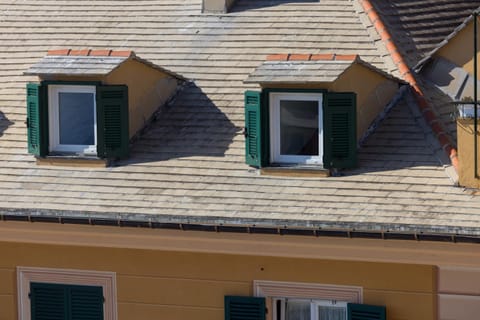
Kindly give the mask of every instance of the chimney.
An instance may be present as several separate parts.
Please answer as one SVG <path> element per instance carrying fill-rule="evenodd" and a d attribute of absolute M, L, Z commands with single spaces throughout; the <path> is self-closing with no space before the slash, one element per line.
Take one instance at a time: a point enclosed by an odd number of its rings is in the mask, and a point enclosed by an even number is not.
<path fill-rule="evenodd" d="M 232 6 L 234 4 L 235 0 L 202 0 L 202 12 L 205 13 L 227 13 Z"/>

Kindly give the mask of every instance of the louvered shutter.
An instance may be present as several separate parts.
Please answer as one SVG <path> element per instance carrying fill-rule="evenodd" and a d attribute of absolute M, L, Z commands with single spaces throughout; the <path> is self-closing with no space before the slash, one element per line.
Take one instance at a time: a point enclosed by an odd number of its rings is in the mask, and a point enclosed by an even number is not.
<path fill-rule="evenodd" d="M 31 283 L 30 288 L 31 318 L 33 320 L 65 320 L 67 317 L 67 301 L 68 299 L 66 290 L 66 286 L 54 284 L 38 283 Z"/>
<path fill-rule="evenodd" d="M 124 158 L 128 156 L 129 134 L 128 107 L 128 87 L 120 85 L 114 85 L 110 86 L 97 86 L 97 156 L 104 158 Z"/>
<path fill-rule="evenodd" d="M 354 168 L 357 164 L 356 131 L 356 95 L 353 93 L 326 93 L 324 101 L 324 157 L 323 161 L 326 168 Z"/>
<path fill-rule="evenodd" d="M 44 283 L 30 283 L 31 317 L 32 320 L 103 320 L 103 308 L 104 300 L 102 287 L 98 286 L 91 286 L 71 285 Z"/>
<path fill-rule="evenodd" d="M 265 299 L 257 297 L 230 296 L 225 296 L 225 320 L 265 320 L 266 309 L 265 308 Z"/>
<path fill-rule="evenodd" d="M 253 91 L 246 91 L 244 96 L 245 110 L 245 139 L 246 163 L 249 165 L 259 167 L 262 165 L 262 148 L 263 150 L 262 141 L 262 105 L 261 92 Z"/>
<path fill-rule="evenodd" d="M 28 153 L 38 156 L 45 156 L 48 148 L 48 138 L 47 134 L 48 130 L 48 124 L 46 116 L 47 109 L 48 107 L 45 102 L 45 87 L 35 83 L 28 83 L 26 88 L 27 102 L 27 118 L 26 122 L 27 126 Z"/>
<path fill-rule="evenodd" d="M 386 308 L 383 306 L 376 306 L 360 304 L 355 304 L 349 303 L 347 306 L 348 320 L 386 320 Z"/>
<path fill-rule="evenodd" d="M 102 287 L 94 286 L 70 286 L 69 290 L 70 290 L 70 320 L 102 320 L 104 312 L 103 311 L 103 291 Z"/>

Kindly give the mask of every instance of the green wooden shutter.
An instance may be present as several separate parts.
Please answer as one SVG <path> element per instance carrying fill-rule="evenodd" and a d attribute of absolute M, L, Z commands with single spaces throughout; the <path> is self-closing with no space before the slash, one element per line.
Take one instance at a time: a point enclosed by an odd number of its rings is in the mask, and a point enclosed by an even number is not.
<path fill-rule="evenodd" d="M 62 284 L 42 283 L 30 283 L 31 315 L 31 320 L 103 320 L 103 308 L 104 300 L 102 287 L 98 286 L 66 285 Z"/>
<path fill-rule="evenodd" d="M 383 306 L 376 306 L 360 304 L 355 304 L 349 303 L 347 306 L 348 320 L 386 320 L 386 308 Z"/>
<path fill-rule="evenodd" d="M 261 136 L 262 128 L 262 113 L 261 115 L 262 105 L 261 92 L 253 91 L 246 91 L 244 96 L 245 110 L 245 138 L 246 162 L 248 165 L 260 167 L 262 164 L 262 134 Z"/>
<path fill-rule="evenodd" d="M 27 102 L 27 118 L 26 122 L 27 126 L 28 153 L 38 156 L 44 156 L 47 154 L 48 146 L 48 130 L 47 111 L 48 107 L 46 103 L 45 87 L 35 83 L 28 83 L 26 88 Z"/>
<path fill-rule="evenodd" d="M 265 320 L 265 315 L 266 311 L 265 306 L 265 298 L 251 297 L 225 296 L 225 320 Z"/>
<path fill-rule="evenodd" d="M 103 309 L 104 302 L 103 299 L 103 291 L 102 287 L 94 286 L 69 286 L 70 294 L 70 320 L 102 320 L 104 312 Z"/>
<path fill-rule="evenodd" d="M 66 287 L 62 285 L 41 283 L 30 283 L 31 320 L 65 320 L 67 316 L 67 302 L 68 298 L 67 296 Z"/>
<path fill-rule="evenodd" d="M 128 90 L 127 86 L 119 85 L 114 85 L 110 86 L 97 86 L 97 156 L 105 158 L 123 158 L 128 156 L 129 134 L 128 107 Z"/>
<path fill-rule="evenodd" d="M 323 161 L 326 168 L 352 168 L 357 166 L 356 130 L 356 95 L 353 93 L 326 93 L 324 101 L 324 157 Z"/>

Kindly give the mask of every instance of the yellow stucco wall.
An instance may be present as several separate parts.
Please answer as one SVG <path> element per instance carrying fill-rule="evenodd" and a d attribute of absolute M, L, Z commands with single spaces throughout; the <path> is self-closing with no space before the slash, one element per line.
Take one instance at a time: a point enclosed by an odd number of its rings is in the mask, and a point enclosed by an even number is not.
<path fill-rule="evenodd" d="M 457 137 L 458 153 L 459 167 L 458 171 L 459 179 L 459 183 L 461 186 L 473 188 L 480 188 L 480 179 L 475 178 L 474 157 L 474 126 L 473 119 L 465 119 L 459 118 L 457 121 Z M 477 132 L 477 143 L 478 167 L 479 171 L 478 173 L 480 176 L 480 136 Z M 479 127 L 480 129 L 480 122 Z"/>
<path fill-rule="evenodd" d="M 354 64 L 331 85 L 329 89 L 335 92 L 351 91 L 357 93 L 357 139 L 360 139 L 369 127 L 372 122 L 393 98 L 398 90 L 398 83 L 392 80 L 387 79 L 378 73 L 363 66 L 358 64 Z"/>
<path fill-rule="evenodd" d="M 469 74 L 473 75 L 474 66 L 473 59 L 473 43 L 474 33 L 473 22 L 470 22 L 469 24 L 444 46 L 440 50 L 436 52 L 434 56 L 439 56 L 444 58 L 452 62 L 466 70 Z M 480 44 L 480 32 L 477 36 L 477 40 Z M 480 62 L 480 52 L 477 52 L 477 56 Z"/>
<path fill-rule="evenodd" d="M 130 60 L 124 63 L 105 78 L 105 84 L 124 84 L 128 86 L 129 90 L 129 130 L 131 138 L 138 130 L 143 128 L 146 122 L 158 108 L 164 104 L 173 94 L 177 85 L 177 80 L 165 73 L 134 60 Z"/>
<path fill-rule="evenodd" d="M 361 286 L 364 291 L 364 303 L 386 305 L 389 320 L 424 320 L 435 319 L 436 301 L 436 268 L 428 265 L 417 265 L 312 259 L 205 253 L 181 252 L 172 252 L 156 250 L 130 249 L 0 242 L 0 251 L 2 255 L 0 262 L 0 320 L 8 320 L 15 319 L 17 312 L 16 266 L 20 266 L 91 270 L 116 272 L 119 320 L 156 319 L 181 320 L 188 319 L 223 320 L 223 296 L 228 295 L 253 295 L 253 280 L 268 280 Z"/>

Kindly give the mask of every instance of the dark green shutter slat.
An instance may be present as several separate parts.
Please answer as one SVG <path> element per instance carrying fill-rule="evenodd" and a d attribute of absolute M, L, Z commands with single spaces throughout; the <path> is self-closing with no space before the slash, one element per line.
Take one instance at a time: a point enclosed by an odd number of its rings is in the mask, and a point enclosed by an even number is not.
<path fill-rule="evenodd" d="M 128 107 L 128 88 L 125 86 L 116 85 L 114 86 L 97 86 L 97 153 L 99 157 L 114 158 L 124 158 L 128 156 L 129 134 Z"/>
<path fill-rule="evenodd" d="M 71 320 L 103 320 L 103 291 L 102 287 L 90 286 L 70 286 L 70 300 Z"/>
<path fill-rule="evenodd" d="M 251 297 L 225 296 L 225 320 L 265 320 L 265 298 Z"/>
<path fill-rule="evenodd" d="M 383 306 L 377 306 L 360 304 L 356 304 L 348 303 L 347 308 L 348 320 L 386 320 L 386 308 Z"/>
<path fill-rule="evenodd" d="M 71 285 L 43 283 L 31 283 L 30 290 L 31 308 L 32 320 L 104 320 L 103 301 L 103 289 L 99 286 L 93 286 Z"/>
<path fill-rule="evenodd" d="M 30 288 L 31 310 L 31 316 L 32 320 L 66 320 L 67 314 L 66 306 L 67 300 L 66 287 L 62 285 L 41 283 L 31 283 Z"/>
<path fill-rule="evenodd" d="M 253 91 L 246 91 L 244 96 L 245 110 L 245 126 L 246 134 L 245 138 L 246 162 L 248 165 L 260 167 L 262 163 L 262 142 L 261 138 L 262 127 L 261 129 L 262 121 L 262 105 L 261 92 Z"/>
<path fill-rule="evenodd" d="M 38 156 L 45 156 L 47 152 L 47 141 L 48 123 L 46 117 L 47 108 L 45 98 L 45 88 L 39 84 L 33 83 L 28 83 L 26 88 L 27 112 L 27 130 L 28 152 L 31 154 Z"/>
<path fill-rule="evenodd" d="M 327 168 L 352 168 L 357 166 L 356 130 L 356 95 L 353 93 L 328 93 L 325 95 L 324 110 L 324 166 Z"/>

